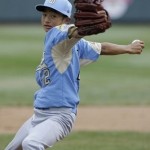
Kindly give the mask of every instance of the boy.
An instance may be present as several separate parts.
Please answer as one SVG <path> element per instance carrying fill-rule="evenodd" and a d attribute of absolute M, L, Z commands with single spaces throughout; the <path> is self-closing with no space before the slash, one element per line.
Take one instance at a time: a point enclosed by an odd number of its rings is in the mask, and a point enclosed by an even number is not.
<path fill-rule="evenodd" d="M 104 42 L 106 43 L 102 43 L 90 42 L 85 40 L 80 36 L 79 36 L 75 26 L 69 23 L 71 16 L 71 12 L 72 6 L 68 0 L 46 0 L 44 4 L 37 5 L 36 9 L 42 13 L 41 23 L 46 33 L 45 39 L 45 43 L 42 60 L 36 71 L 36 80 L 40 87 L 40 89 L 35 93 L 34 98 L 34 113 L 32 117 L 23 124 L 10 144 L 6 148 L 5 150 L 44 150 L 49 147 L 51 147 L 58 141 L 62 139 L 70 133 L 74 123 L 77 113 L 77 107 L 79 103 L 79 84 L 80 66 L 88 64 L 97 60 L 100 55 L 109 55 L 126 54 L 124 53 L 133 54 L 140 54 L 145 44 L 141 41 L 137 41 L 128 45 L 120 45 Z M 102 10 L 103 17 L 107 17 L 105 13 Z"/>

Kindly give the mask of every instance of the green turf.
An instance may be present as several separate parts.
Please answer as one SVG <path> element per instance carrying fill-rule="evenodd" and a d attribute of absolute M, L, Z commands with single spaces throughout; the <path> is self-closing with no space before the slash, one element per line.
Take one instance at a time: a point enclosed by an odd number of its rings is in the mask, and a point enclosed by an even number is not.
<path fill-rule="evenodd" d="M 150 73 L 150 46 L 149 37 L 150 33 L 149 26 L 143 25 L 112 25 L 114 26 L 104 33 L 96 36 L 86 37 L 87 40 L 96 41 L 101 41 L 99 42 L 107 41 L 116 43 L 121 44 L 127 44 L 133 40 L 138 38 L 145 41 L 145 47 L 144 51 L 142 55 L 134 55 L 106 56 L 102 56 L 97 62 L 85 67 L 81 69 L 81 87 L 80 91 L 81 101 L 81 105 L 89 104 L 110 105 L 150 105 L 150 79 L 149 81 Z M 38 87 L 35 81 L 34 74 L 36 67 L 40 62 L 42 54 L 44 35 L 43 29 L 38 25 L 18 25 L 2 26 L 1 24 L 0 29 L 0 97 L 0 106 L 9 105 L 32 105 L 34 92 L 38 89 Z"/>
<path fill-rule="evenodd" d="M 71 134 L 66 138 L 64 140 L 59 142 L 54 145 L 54 147 L 49 149 L 54 150 L 149 150 L 150 148 L 150 144 L 149 139 L 150 141 L 150 133 L 144 133 L 126 132 L 74 132 Z M 12 138 L 12 135 L 0 135 L 0 150 L 3 150 L 5 146 Z"/>

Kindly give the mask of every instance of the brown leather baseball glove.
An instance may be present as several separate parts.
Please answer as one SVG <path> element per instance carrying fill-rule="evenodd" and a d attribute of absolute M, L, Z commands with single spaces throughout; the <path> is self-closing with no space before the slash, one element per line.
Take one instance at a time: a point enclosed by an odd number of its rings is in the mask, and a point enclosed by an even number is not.
<path fill-rule="evenodd" d="M 78 33 L 79 35 L 84 36 L 96 34 L 105 32 L 105 30 L 110 28 L 111 26 L 111 22 L 110 17 L 108 13 L 104 8 L 102 5 L 102 1 L 104 0 L 75 0 L 74 2 L 76 10 L 75 14 L 74 12 L 75 24 L 76 28 L 77 26 Z"/>

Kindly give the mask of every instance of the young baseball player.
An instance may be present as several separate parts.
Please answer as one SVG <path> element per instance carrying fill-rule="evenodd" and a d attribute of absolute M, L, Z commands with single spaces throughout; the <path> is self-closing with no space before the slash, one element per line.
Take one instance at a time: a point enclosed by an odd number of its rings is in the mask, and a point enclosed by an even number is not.
<path fill-rule="evenodd" d="M 128 45 L 120 45 L 109 43 L 99 43 L 87 41 L 80 36 L 78 34 L 77 30 L 74 30 L 74 25 L 70 24 L 69 23 L 71 16 L 71 12 L 72 6 L 68 0 L 46 0 L 44 4 L 37 5 L 36 8 L 38 11 L 42 12 L 41 23 L 46 33 L 44 44 L 45 44 L 42 59 L 40 64 L 36 70 L 36 80 L 40 88 L 36 92 L 34 96 L 34 113 L 22 126 L 16 134 L 14 138 L 5 150 L 44 150 L 49 147 L 52 147 L 57 141 L 61 140 L 68 135 L 71 131 L 77 115 L 77 107 L 79 103 L 79 95 L 80 67 L 88 64 L 97 60 L 102 55 L 132 54 L 140 54 L 145 44 L 141 41 L 136 41 Z"/>

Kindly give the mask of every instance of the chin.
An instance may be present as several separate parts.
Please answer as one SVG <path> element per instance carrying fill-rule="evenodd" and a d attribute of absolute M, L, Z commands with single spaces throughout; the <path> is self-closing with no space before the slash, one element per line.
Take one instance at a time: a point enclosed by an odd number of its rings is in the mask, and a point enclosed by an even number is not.
<path fill-rule="evenodd" d="M 44 29 L 45 31 L 46 32 L 47 32 L 51 29 L 46 29 L 48 28 Z"/>

